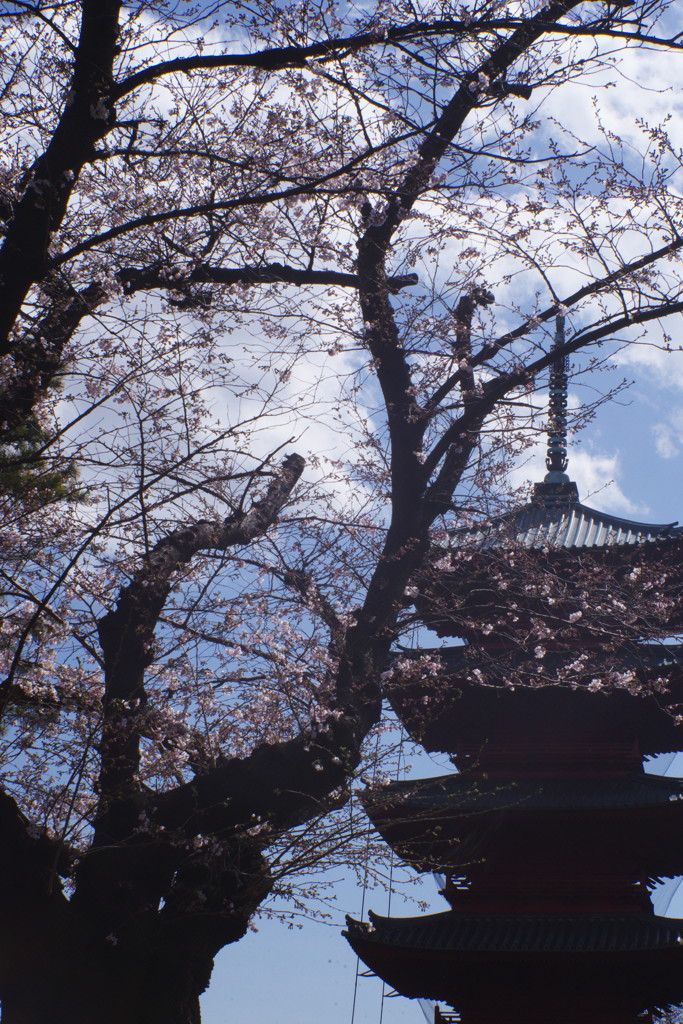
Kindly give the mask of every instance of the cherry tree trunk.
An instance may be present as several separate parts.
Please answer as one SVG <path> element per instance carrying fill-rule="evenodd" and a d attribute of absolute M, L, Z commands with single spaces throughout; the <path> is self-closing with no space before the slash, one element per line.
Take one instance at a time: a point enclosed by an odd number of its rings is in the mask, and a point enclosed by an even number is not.
<path fill-rule="evenodd" d="M 2 942 L 2 1024 L 200 1024 L 199 998 L 209 981 L 214 959 L 204 950 L 188 948 L 185 943 L 173 949 L 169 943 L 154 949 L 123 950 L 112 944 L 87 940 L 85 935 L 77 936 L 67 927 L 62 933 L 53 917 L 35 914 L 12 935 L 6 935 Z"/>

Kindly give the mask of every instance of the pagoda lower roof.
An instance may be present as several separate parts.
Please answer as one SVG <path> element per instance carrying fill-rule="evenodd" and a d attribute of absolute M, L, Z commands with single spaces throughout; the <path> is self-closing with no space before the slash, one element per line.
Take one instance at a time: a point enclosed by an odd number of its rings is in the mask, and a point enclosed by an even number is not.
<path fill-rule="evenodd" d="M 560 954 L 630 953 L 663 950 L 679 950 L 683 968 L 683 919 L 666 918 L 647 914 L 474 914 L 455 911 L 408 918 L 386 918 L 370 912 L 370 923 L 362 923 L 348 916 L 346 936 L 355 950 L 362 945 L 453 953 L 458 952 L 536 953 L 545 955 Z"/>
<path fill-rule="evenodd" d="M 512 648 L 476 648 L 466 645 L 419 650 L 398 655 L 388 693 L 391 704 L 413 739 L 432 751 L 457 752 L 462 745 L 482 744 L 504 733 L 525 742 L 531 731 L 552 738 L 554 729 L 602 732 L 605 737 L 616 729 L 637 739 L 643 756 L 683 749 L 683 722 L 678 721 L 678 711 L 683 705 L 683 645 L 630 644 L 601 656 L 600 650 L 546 650 L 542 657 Z M 425 656 L 432 667 L 421 679 L 412 668 L 402 678 L 401 661 L 409 662 Z M 435 674 L 434 662 L 442 666 Z"/>
<path fill-rule="evenodd" d="M 663 918 L 644 913 L 538 914 L 504 914 L 451 912 L 398 920 L 372 915 L 369 925 L 348 918 L 346 937 L 357 954 L 371 970 L 404 996 L 430 999 L 455 1007 L 466 1021 L 513 1021 L 517 1024 L 547 1024 L 548 1020 L 571 1024 L 586 1020 L 634 1021 L 640 1012 L 683 1001 L 683 920 Z M 603 1015 L 594 1016 L 595 1007 L 603 1008 Z"/>
<path fill-rule="evenodd" d="M 420 781 L 393 783 L 363 794 L 363 805 L 375 828 L 400 857 L 422 871 L 467 870 L 474 864 L 498 865 L 513 856 L 534 873 L 566 857 L 568 874 L 607 862 L 613 871 L 619 865 L 651 878 L 683 873 L 683 780 L 640 773 L 624 775 L 508 779 L 456 774 Z"/>
<path fill-rule="evenodd" d="M 576 646 L 562 646 L 554 647 L 550 638 L 541 653 L 538 649 L 528 650 L 521 645 L 497 643 L 475 645 L 466 643 L 431 649 L 420 649 L 404 652 L 396 657 L 417 657 L 426 655 L 440 658 L 448 672 L 452 674 L 471 673 L 476 670 L 492 682 L 504 678 L 507 672 L 535 668 L 541 680 L 548 674 L 566 672 L 570 666 L 583 656 L 573 673 L 578 686 L 587 676 L 594 677 L 600 663 L 609 658 L 609 669 L 624 673 L 629 671 L 646 679 L 654 674 L 679 670 L 683 676 L 683 644 L 635 642 L 622 644 L 616 649 L 611 649 L 603 642 L 583 639 L 576 642 Z M 683 700 L 683 686 L 680 693 Z"/>
<path fill-rule="evenodd" d="M 493 811 L 540 811 L 544 812 L 609 811 L 644 809 L 668 806 L 675 802 L 683 802 L 683 779 L 639 773 L 611 777 L 599 776 L 534 778 L 528 777 L 505 781 L 499 778 L 472 777 L 464 773 L 453 773 L 424 780 L 393 782 L 363 794 L 362 798 L 365 810 L 373 821 L 395 816 L 400 820 L 418 819 L 417 828 L 427 815 L 443 816 L 451 813 L 458 816 Z"/>

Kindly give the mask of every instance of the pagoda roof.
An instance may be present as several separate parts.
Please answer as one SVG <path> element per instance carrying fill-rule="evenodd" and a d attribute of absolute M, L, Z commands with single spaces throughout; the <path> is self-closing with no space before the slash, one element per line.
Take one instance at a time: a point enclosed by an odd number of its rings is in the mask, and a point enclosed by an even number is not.
<path fill-rule="evenodd" d="M 494 811 L 541 811 L 546 812 L 597 811 L 606 812 L 624 809 L 649 809 L 683 801 L 683 779 L 638 773 L 621 776 L 599 776 L 526 778 L 504 781 L 498 778 L 474 777 L 459 772 L 423 780 L 393 782 L 362 794 L 363 805 L 373 823 L 387 817 L 412 822 L 416 816 L 415 828 L 421 830 L 426 815 L 455 814 L 459 816 Z"/>
<path fill-rule="evenodd" d="M 391 703 L 411 737 L 431 751 L 457 752 L 465 745 L 484 744 L 500 736 L 518 736 L 522 744 L 532 734 L 540 739 L 547 735 L 549 743 L 559 733 L 603 736 L 616 729 L 637 739 L 643 756 L 683 749 L 683 726 L 676 712 L 683 703 L 683 645 L 630 644 L 608 654 L 608 666 L 591 664 L 590 650 L 546 650 L 541 660 L 520 649 L 478 648 L 466 645 L 421 650 L 401 654 L 396 660 L 427 657 L 430 663 L 440 662 L 443 670 L 434 678 L 428 673 L 420 679 L 411 671 L 403 682 L 399 668 L 387 691 Z M 578 665 L 571 682 L 553 682 L 569 678 L 568 666 Z M 581 653 L 589 655 L 587 662 L 580 662 Z M 604 662 L 605 656 L 597 647 L 595 652 Z M 523 677 L 529 685 L 516 682 Z"/>
<path fill-rule="evenodd" d="M 618 635 L 633 642 L 640 637 L 668 636 L 683 629 L 681 602 L 675 599 L 683 588 L 680 548 L 683 544 L 683 528 L 674 523 L 650 524 L 624 519 L 592 509 L 576 500 L 549 501 L 538 496 L 559 485 L 540 484 L 531 503 L 482 523 L 455 528 L 433 539 L 428 559 L 413 580 L 415 607 L 422 621 L 440 635 L 483 639 L 485 626 L 502 636 L 528 637 L 533 634 L 540 641 L 549 629 L 557 638 L 582 637 L 589 640 L 601 633 L 606 642 Z M 593 573 L 598 566 L 605 571 L 604 577 Z M 650 581 L 640 573 L 649 570 Z"/>
<path fill-rule="evenodd" d="M 566 857 L 574 872 L 589 863 L 622 864 L 649 878 L 679 875 L 683 870 L 683 780 L 640 773 L 624 775 L 503 779 L 454 773 L 433 779 L 392 783 L 362 794 L 363 805 L 375 828 L 400 857 L 421 871 L 437 871 L 483 863 L 504 862 L 516 851 L 515 857 L 528 846 L 531 854 L 526 860 L 528 868 L 536 873 L 540 862 Z"/>
<path fill-rule="evenodd" d="M 430 649 L 422 648 L 402 652 L 395 657 L 420 657 L 424 655 L 439 657 L 448 671 L 457 674 L 464 670 L 472 670 L 483 662 L 487 662 L 487 675 L 490 668 L 501 665 L 501 673 L 506 673 L 509 667 L 535 660 L 539 662 L 536 652 L 530 652 L 521 645 L 493 643 L 487 645 L 459 644 Z M 618 667 L 621 672 L 627 669 L 657 671 L 672 668 L 683 668 L 683 643 L 660 643 L 632 642 L 621 644 L 617 649 L 609 650 L 610 664 Z M 568 661 L 573 661 L 581 654 L 604 656 L 606 645 L 600 642 L 587 642 L 583 640 L 577 641 L 575 649 L 569 645 L 554 647 L 549 641 L 541 659 L 543 668 L 549 667 L 553 672 L 563 669 Z"/>
<path fill-rule="evenodd" d="M 415 950 L 428 950 L 442 952 L 478 952 L 562 954 L 618 953 L 678 949 L 683 962 L 683 920 L 636 913 L 628 914 L 492 914 L 476 914 L 450 910 L 441 913 L 408 918 L 389 918 L 370 913 L 370 923 L 364 923 L 347 916 L 346 936 L 354 947 L 372 945 Z"/>
<path fill-rule="evenodd" d="M 592 508 L 579 502 L 577 489 L 573 483 L 566 484 L 536 483 L 531 502 L 513 511 L 494 518 L 487 523 L 450 530 L 445 541 L 435 541 L 435 546 L 453 550 L 470 549 L 486 550 L 513 544 L 532 550 L 563 549 L 593 549 L 632 546 L 646 543 L 679 541 L 683 535 L 683 528 L 676 523 L 652 524 L 618 517 Z"/>
<path fill-rule="evenodd" d="M 612 516 L 579 503 L 578 487 L 566 473 L 568 466 L 567 434 L 568 374 L 569 368 L 566 356 L 558 356 L 550 366 L 549 385 L 546 466 L 548 471 L 543 481 L 535 484 L 531 502 L 522 508 L 494 519 L 486 525 L 452 530 L 444 546 L 451 548 L 474 547 L 485 549 L 512 542 L 530 549 L 564 548 L 568 549 L 601 548 L 636 545 L 656 541 L 678 539 L 683 531 L 676 523 L 648 524 Z M 565 343 L 565 314 L 557 313 L 553 347 L 561 351 Z"/>
<path fill-rule="evenodd" d="M 400 919 L 383 918 L 370 913 L 370 924 L 347 918 L 346 938 L 368 967 L 404 996 L 432 999 L 456 1007 L 466 1020 L 504 1020 L 540 1024 L 552 1019 L 565 1024 L 591 1019 L 594 1006 L 604 1007 L 604 1020 L 633 1020 L 640 1011 L 683 1001 L 683 920 L 663 918 L 644 913 L 576 913 L 501 914 L 448 911 L 440 914 Z"/>

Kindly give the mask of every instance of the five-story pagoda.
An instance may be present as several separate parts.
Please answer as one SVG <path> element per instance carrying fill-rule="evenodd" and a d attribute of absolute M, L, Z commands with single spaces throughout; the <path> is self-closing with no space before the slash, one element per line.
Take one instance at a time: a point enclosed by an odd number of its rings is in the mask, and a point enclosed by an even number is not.
<path fill-rule="evenodd" d="M 454 531 L 438 548 L 419 588 L 418 608 L 425 623 L 442 635 L 457 637 L 466 642 L 398 660 L 390 700 L 409 733 L 429 751 L 448 752 L 459 772 L 423 781 L 399 782 L 367 791 L 365 807 L 375 827 L 399 856 L 420 871 L 441 873 L 450 911 L 408 919 L 372 917 L 369 924 L 348 919 L 347 939 L 368 966 L 403 996 L 431 999 L 454 1008 L 465 1024 L 630 1024 L 651 1020 L 652 1009 L 683 1002 L 683 920 L 655 917 L 649 893 L 657 878 L 683 875 L 683 780 L 643 773 L 644 757 L 683 749 L 683 730 L 675 707 L 683 704 L 683 646 L 654 642 L 681 629 L 679 602 L 683 530 L 672 525 L 648 525 L 615 518 L 582 505 L 566 471 L 566 367 L 556 363 L 552 373 L 547 475 L 528 505 L 485 526 Z"/>

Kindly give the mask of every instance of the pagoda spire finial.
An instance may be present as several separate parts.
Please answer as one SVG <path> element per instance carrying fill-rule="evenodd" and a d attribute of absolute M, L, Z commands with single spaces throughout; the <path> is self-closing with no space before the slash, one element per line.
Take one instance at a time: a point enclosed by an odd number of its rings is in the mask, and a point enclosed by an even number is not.
<path fill-rule="evenodd" d="M 551 367 L 549 385 L 549 417 L 546 465 L 548 472 L 544 480 L 549 483 L 562 483 L 570 481 L 565 472 L 568 464 L 567 449 L 568 357 L 563 355 L 556 358 Z M 560 349 L 565 343 L 565 317 L 563 313 L 557 315 L 553 349 Z"/>

